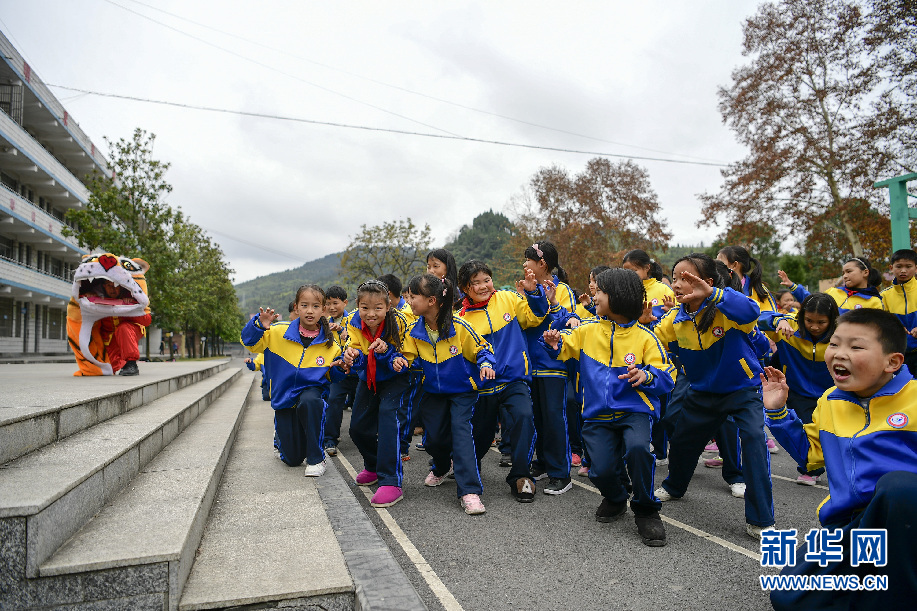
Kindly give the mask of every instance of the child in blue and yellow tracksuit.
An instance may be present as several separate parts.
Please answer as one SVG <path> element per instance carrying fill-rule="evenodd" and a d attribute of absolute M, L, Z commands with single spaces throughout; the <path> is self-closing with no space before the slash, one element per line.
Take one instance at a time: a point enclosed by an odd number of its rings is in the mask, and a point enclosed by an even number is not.
<path fill-rule="evenodd" d="M 665 546 L 665 530 L 658 512 L 662 504 L 653 494 L 655 459 L 650 447 L 652 425 L 659 417 L 660 398 L 673 390 L 675 370 L 662 345 L 650 330 L 637 322 L 644 309 L 645 291 L 641 280 L 635 272 L 619 268 L 602 272 L 597 279 L 598 289 L 595 297 L 597 318 L 589 319 L 574 330 L 546 330 L 542 341 L 551 356 L 563 361 L 574 359 L 579 360 L 584 396 L 582 436 L 591 460 L 589 476 L 604 498 L 596 513 L 597 521 L 608 522 L 624 513 L 629 495 L 620 480 L 621 460 L 626 461 L 633 485 L 632 509 L 644 543 L 651 546 Z"/>
<path fill-rule="evenodd" d="M 865 575 L 886 575 L 889 589 L 881 591 L 803 589 L 771 592 L 771 602 L 778 611 L 793 609 L 894 609 L 917 596 L 917 513 L 913 510 L 917 503 L 917 383 L 902 364 L 907 339 L 898 319 L 890 313 L 873 309 L 861 309 L 842 314 L 824 355 L 835 384 L 820 397 L 811 423 L 805 424 L 784 406 L 788 390 L 785 378 L 779 370 L 768 368 L 764 389 L 767 423 L 774 436 L 802 468 L 809 470 L 826 467 L 830 494 L 818 507 L 818 518 L 824 528 L 841 530 L 842 536 L 836 545 L 844 556 L 821 567 L 819 562 L 804 559 L 810 549 L 807 541 L 796 551 L 797 565 L 786 567 L 781 574 L 801 577 L 857 576 L 861 581 Z M 860 529 L 886 533 L 885 565 L 867 561 L 852 552 L 853 535 Z"/>
<path fill-rule="evenodd" d="M 329 456 L 336 456 L 345 406 L 349 397 L 351 404 L 360 378 L 356 373 L 348 373 L 343 380 L 332 383 L 329 394 L 323 446 Z M 347 340 L 346 327 L 352 314 L 347 312 L 346 308 L 348 303 L 346 290 L 342 287 L 334 285 L 327 289 L 327 317 L 337 342 L 343 347 Z"/>
<path fill-rule="evenodd" d="M 458 273 L 460 285 L 465 294 L 458 317 L 469 325 L 484 339 L 492 345 L 496 360 L 495 365 L 496 379 L 482 382 L 473 418 L 474 439 L 479 463 L 488 452 L 497 420 L 503 413 L 502 443 L 513 459 L 506 481 L 516 501 L 527 503 L 534 501 L 535 483 L 531 478 L 529 466 L 535 449 L 535 428 L 531 397 L 528 383 L 531 379 L 531 361 L 523 329 L 538 326 L 543 322 L 549 307 L 543 288 L 534 281 L 534 273 L 529 271 L 524 289 L 525 297 L 513 291 L 499 291 L 494 289 L 491 270 L 485 263 L 473 259 L 462 265 Z"/>
<path fill-rule="evenodd" d="M 917 252 L 909 249 L 901 249 L 892 254 L 891 261 L 891 266 L 894 277 L 893 285 L 885 289 L 880 293 L 884 309 L 898 317 L 908 334 L 905 356 L 905 365 L 913 376 L 917 376 L 917 281 L 914 276 L 917 272 Z"/>
<path fill-rule="evenodd" d="M 268 366 L 271 404 L 275 412 L 276 446 L 284 463 L 295 467 L 307 461 L 306 476 L 321 476 L 324 471 L 324 452 L 322 446 L 327 393 L 332 380 L 343 378 L 343 372 L 335 365 L 340 365 L 341 347 L 332 337 L 322 311 L 324 307 L 324 292 L 314 284 L 300 287 L 296 297 L 300 319 L 270 324 L 274 317 L 273 310 L 261 310 L 261 315 L 250 320 L 243 329 L 241 335 L 242 344 L 253 353 L 264 353 Z"/>
<path fill-rule="evenodd" d="M 257 353 L 254 358 L 246 358 L 245 363 L 247 368 L 252 371 L 262 371 L 262 376 L 261 387 L 262 399 L 265 401 L 270 401 L 270 390 L 269 377 L 265 368 L 264 367 L 264 353 Z"/>
<path fill-rule="evenodd" d="M 739 430 L 745 482 L 746 533 L 759 539 L 761 530 L 774 524 L 769 455 L 766 444 L 759 376 L 762 370 L 750 336 L 761 312 L 755 302 L 731 288 L 713 288 L 719 277 L 714 260 L 702 253 L 693 253 L 678 260 L 675 265 L 673 289 L 680 306 L 669 311 L 657 325 L 654 331 L 664 345 L 675 347 L 690 383 L 676 430 L 670 442 L 669 475 L 655 493 L 663 501 L 680 498 L 685 494 L 704 447 L 724 421 L 731 415 Z"/>
<path fill-rule="evenodd" d="M 493 349 L 468 323 L 452 316 L 453 290 L 450 281 L 431 274 L 413 277 L 409 284 L 411 307 L 417 319 L 405 338 L 401 357 L 393 364 L 397 371 L 413 365 L 422 371 L 422 386 L 421 411 L 425 434 L 424 443 L 426 451 L 433 457 L 431 470 L 425 481 L 426 486 L 439 486 L 450 471 L 454 471 L 458 495 L 463 509 L 469 514 L 485 513 L 479 495 L 483 492 L 472 430 L 472 419 L 480 382 L 495 378 Z"/>
<path fill-rule="evenodd" d="M 881 295 L 876 287 L 880 284 L 882 279 L 879 271 L 871 267 L 869 260 L 864 257 L 851 257 L 843 264 L 842 286 L 828 288 L 824 292 L 829 295 L 836 301 L 840 314 L 856 309 L 883 309 L 883 303 Z M 788 286 L 796 299 L 801 303 L 811 293 L 805 288 L 788 280 L 785 274 L 781 274 L 782 284 Z"/>

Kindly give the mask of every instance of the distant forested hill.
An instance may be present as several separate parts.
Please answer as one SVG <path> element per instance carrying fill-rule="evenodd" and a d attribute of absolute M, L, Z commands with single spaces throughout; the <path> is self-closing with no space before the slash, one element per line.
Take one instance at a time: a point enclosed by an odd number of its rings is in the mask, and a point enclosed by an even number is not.
<path fill-rule="evenodd" d="M 341 284 L 351 293 L 353 288 L 341 282 L 340 260 L 342 253 L 338 252 L 306 263 L 300 267 L 263 276 L 235 285 L 235 289 L 242 312 L 248 315 L 255 313 L 261 306 L 275 308 L 285 319 L 289 302 L 295 297 L 295 291 L 303 284 L 317 284 L 325 288 L 334 284 Z"/>

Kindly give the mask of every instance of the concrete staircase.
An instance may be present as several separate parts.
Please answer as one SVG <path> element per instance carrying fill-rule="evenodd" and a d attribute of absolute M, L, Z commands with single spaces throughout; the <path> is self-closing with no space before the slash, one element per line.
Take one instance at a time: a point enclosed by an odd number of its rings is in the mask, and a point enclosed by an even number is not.
<path fill-rule="evenodd" d="M 195 556 L 254 378 L 248 371 L 226 361 L 142 364 L 140 376 L 132 378 L 72 378 L 73 365 L 3 366 L 0 370 L 0 463 L 0 609 L 176 609 Z"/>

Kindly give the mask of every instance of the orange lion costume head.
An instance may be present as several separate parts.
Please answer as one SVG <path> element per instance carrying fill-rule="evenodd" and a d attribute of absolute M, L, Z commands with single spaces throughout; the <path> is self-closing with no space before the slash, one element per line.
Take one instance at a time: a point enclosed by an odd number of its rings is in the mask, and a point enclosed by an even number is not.
<path fill-rule="evenodd" d="M 142 316 L 150 312 L 145 272 L 149 270 L 149 264 L 144 260 L 105 253 L 85 256 L 74 274 L 71 297 L 67 311 L 67 332 L 69 344 L 75 355 L 79 370 L 73 374 L 79 376 L 113 375 L 114 371 L 108 357 L 107 347 L 111 339 L 111 332 L 103 332 L 100 320 L 110 318 Z M 110 298 L 104 289 L 108 281 L 121 288 L 118 298 Z"/>

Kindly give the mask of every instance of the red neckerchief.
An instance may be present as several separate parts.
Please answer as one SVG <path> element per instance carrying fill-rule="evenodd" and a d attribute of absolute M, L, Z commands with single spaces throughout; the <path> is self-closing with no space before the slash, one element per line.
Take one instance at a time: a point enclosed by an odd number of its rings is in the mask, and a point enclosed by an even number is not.
<path fill-rule="evenodd" d="M 466 311 L 471 310 L 484 309 L 488 304 L 490 300 L 495 293 L 494 291 L 486 300 L 484 300 L 473 304 L 467 296 L 462 300 L 462 307 L 459 316 L 461 317 L 465 315 Z"/>
<path fill-rule="evenodd" d="M 376 360 L 374 352 L 367 355 L 367 384 L 370 390 L 376 392 Z M 368 339 L 368 344 L 371 344 L 383 334 L 385 326 L 385 320 L 382 321 L 374 335 L 370 333 L 365 322 L 361 320 L 361 330 L 364 338 Z"/>

